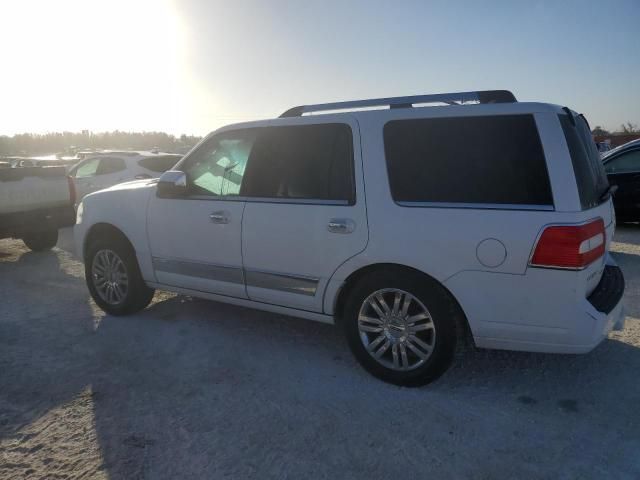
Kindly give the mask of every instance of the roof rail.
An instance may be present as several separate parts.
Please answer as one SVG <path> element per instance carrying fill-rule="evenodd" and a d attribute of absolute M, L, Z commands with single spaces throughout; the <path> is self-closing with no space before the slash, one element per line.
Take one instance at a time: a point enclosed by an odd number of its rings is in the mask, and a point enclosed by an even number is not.
<path fill-rule="evenodd" d="M 351 101 L 299 106 L 291 108 L 283 113 L 279 118 L 301 116 L 306 113 L 336 110 L 357 109 L 382 106 L 388 106 L 391 108 L 411 108 L 414 104 L 429 103 L 445 103 L 451 105 L 458 105 L 467 102 L 476 102 L 481 104 L 500 103 L 513 103 L 517 102 L 515 97 L 509 90 L 487 90 L 482 91 L 458 92 L 400 97 L 393 97 L 373 99 Z"/>

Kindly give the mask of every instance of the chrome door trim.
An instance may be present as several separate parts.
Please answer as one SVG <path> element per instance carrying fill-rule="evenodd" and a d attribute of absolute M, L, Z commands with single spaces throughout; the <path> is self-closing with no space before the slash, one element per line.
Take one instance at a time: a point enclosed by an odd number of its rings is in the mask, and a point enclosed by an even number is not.
<path fill-rule="evenodd" d="M 340 206 L 354 206 L 355 204 L 345 200 L 304 199 L 286 198 L 254 197 L 250 197 L 234 195 L 228 195 L 224 196 L 220 195 L 190 195 L 183 197 L 179 197 L 178 200 L 194 200 L 217 201 L 260 203 L 285 204 L 290 205 L 317 205 Z"/>
<path fill-rule="evenodd" d="M 202 278 L 229 283 L 244 284 L 244 280 L 243 271 L 241 267 L 211 264 L 181 260 L 153 257 L 153 264 L 154 270 L 161 272 Z"/>
<path fill-rule="evenodd" d="M 310 296 L 315 296 L 318 288 L 319 278 L 258 270 L 244 270 L 240 267 L 213 264 L 157 257 L 153 257 L 153 267 L 155 271 L 160 272 L 202 278 L 210 280 L 239 284 L 254 287 L 281 291 Z"/>
<path fill-rule="evenodd" d="M 484 209 L 491 210 L 516 210 L 539 211 L 555 211 L 554 205 L 517 204 L 502 204 L 480 203 L 435 202 L 403 201 L 398 201 L 394 203 L 404 207 L 441 208 L 470 209 L 476 209 L 480 210 Z"/>
<path fill-rule="evenodd" d="M 253 287 L 269 289 L 310 296 L 315 296 L 318 286 L 319 278 L 287 274 L 254 270 L 245 270 L 245 276 L 247 287 Z"/>
<path fill-rule="evenodd" d="M 165 283 L 147 282 L 150 287 L 173 292 L 212 300 L 255 309 L 302 318 L 327 324 L 335 324 L 334 316 L 298 308 L 287 307 L 266 302 L 257 301 L 228 295 L 218 294 L 190 288 L 181 287 Z"/>

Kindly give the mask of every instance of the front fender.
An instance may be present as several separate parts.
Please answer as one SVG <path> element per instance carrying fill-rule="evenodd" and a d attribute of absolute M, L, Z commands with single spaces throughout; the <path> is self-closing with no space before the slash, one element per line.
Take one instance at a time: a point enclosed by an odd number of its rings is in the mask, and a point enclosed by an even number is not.
<path fill-rule="evenodd" d="M 83 261 L 86 247 L 86 240 L 93 227 L 100 224 L 105 224 L 113 226 L 122 232 L 130 242 L 134 248 L 143 278 L 148 281 L 155 281 L 148 244 L 147 229 L 147 209 L 150 196 L 155 193 L 155 184 L 143 183 L 130 184 L 115 187 L 88 195 L 83 199 L 78 208 L 77 221 L 74 230 L 75 249 L 78 257 Z"/>

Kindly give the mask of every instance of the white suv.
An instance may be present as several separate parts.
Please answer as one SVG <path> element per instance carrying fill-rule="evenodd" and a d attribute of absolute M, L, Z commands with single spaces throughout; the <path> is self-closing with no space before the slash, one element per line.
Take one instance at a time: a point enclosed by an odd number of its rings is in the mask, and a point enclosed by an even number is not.
<path fill-rule="evenodd" d="M 138 311 L 148 305 L 156 288 L 341 325 L 354 354 L 367 370 L 381 379 L 401 385 L 422 385 L 440 376 L 451 362 L 457 342 L 468 333 L 478 347 L 547 352 L 578 353 L 591 351 L 614 328 L 623 328 L 624 317 L 621 302 L 625 279 L 607 252 L 615 225 L 610 189 L 585 118 L 564 107 L 539 103 L 518 103 L 508 91 L 486 91 L 381 99 L 297 107 L 277 119 L 226 126 L 209 135 L 160 180 L 126 183 L 85 197 L 77 213 L 76 242 L 85 261 L 87 285 L 96 303 L 109 314 L 120 315 Z"/>
<path fill-rule="evenodd" d="M 137 179 L 145 179 L 156 178 L 166 171 L 172 168 L 181 159 L 182 155 L 141 151 L 106 151 L 89 154 L 70 169 L 69 175 L 73 180 L 78 200 L 88 194 L 126 181 Z"/>

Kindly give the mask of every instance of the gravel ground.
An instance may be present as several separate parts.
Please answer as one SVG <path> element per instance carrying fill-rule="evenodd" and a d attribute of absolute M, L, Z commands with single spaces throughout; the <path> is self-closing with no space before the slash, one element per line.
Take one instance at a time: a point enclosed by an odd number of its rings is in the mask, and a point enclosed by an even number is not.
<path fill-rule="evenodd" d="M 181 296 L 159 293 L 150 308 L 126 319 L 106 316 L 89 300 L 80 264 L 70 256 L 70 232 L 64 231 L 58 248 L 46 253 L 30 253 L 18 241 L 0 240 L 0 478 L 123 478 L 279 478 L 457 478 L 640 479 L 640 226 L 621 226 L 613 250 L 627 277 L 627 327 L 586 356 L 548 355 L 479 350 L 467 352 L 448 373 L 425 389 L 402 389 L 370 378 L 355 362 L 338 332 L 331 326 Z"/>

